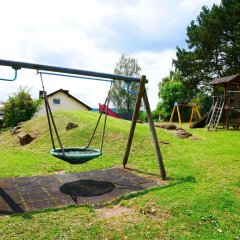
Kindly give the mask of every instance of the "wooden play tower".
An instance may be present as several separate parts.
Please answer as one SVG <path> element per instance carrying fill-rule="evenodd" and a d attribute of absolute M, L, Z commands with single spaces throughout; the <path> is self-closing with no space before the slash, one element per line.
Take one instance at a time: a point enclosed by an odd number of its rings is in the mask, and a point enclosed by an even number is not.
<path fill-rule="evenodd" d="M 214 97 L 214 101 L 210 113 L 210 117 L 208 127 L 209 128 L 217 129 L 220 118 L 222 119 L 223 127 L 228 130 L 230 126 L 236 129 L 240 129 L 240 74 L 235 75 L 219 78 L 214 79 L 210 83 L 213 87 L 213 95 L 215 95 L 217 91 L 222 91 L 223 93 L 222 95 Z"/>

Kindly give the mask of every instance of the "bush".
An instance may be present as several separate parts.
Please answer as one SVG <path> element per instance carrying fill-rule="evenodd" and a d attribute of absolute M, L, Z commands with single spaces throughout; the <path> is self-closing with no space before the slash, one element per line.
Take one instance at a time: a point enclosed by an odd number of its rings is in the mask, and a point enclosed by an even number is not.
<path fill-rule="evenodd" d="M 4 123 L 7 127 L 11 127 L 16 126 L 19 122 L 26 121 L 32 118 L 34 115 L 39 109 L 41 102 L 40 100 L 34 100 L 32 99 L 28 89 L 20 87 L 18 91 L 12 94 L 12 96 L 9 96 L 8 100 L 5 104 L 2 110 L 4 115 L 3 121 Z"/>
<path fill-rule="evenodd" d="M 138 116 L 138 120 L 141 120 L 142 122 L 146 122 L 147 118 L 146 112 L 142 111 L 139 111 Z"/>

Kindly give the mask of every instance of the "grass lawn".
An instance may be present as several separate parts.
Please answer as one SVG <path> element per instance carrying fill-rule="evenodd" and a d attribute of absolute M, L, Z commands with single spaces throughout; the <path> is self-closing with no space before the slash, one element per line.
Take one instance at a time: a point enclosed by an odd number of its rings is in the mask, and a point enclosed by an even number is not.
<path fill-rule="evenodd" d="M 191 129 L 185 128 L 201 140 L 181 139 L 174 137 L 172 132 L 164 129 L 156 128 L 159 139 L 170 144 L 160 144 L 168 179 L 168 185 L 120 197 L 115 203 L 104 205 L 104 211 L 110 210 L 117 206 L 128 208 L 130 213 L 121 216 L 105 218 L 101 216 L 93 206 L 75 207 L 71 206 L 61 209 L 50 209 L 43 211 L 20 214 L 0 218 L 0 239 L 154 239 L 240 239 L 240 176 L 239 172 L 240 162 L 240 131 L 222 130 L 208 132 L 206 129 Z M 0 170 L 0 177 L 46 175 L 56 173 L 60 171 L 73 172 L 113 167 L 121 167 L 122 160 L 130 126 L 130 122 L 117 119 L 109 118 L 102 157 L 81 165 L 70 165 L 50 156 L 48 153 L 51 148 L 51 144 L 45 117 L 39 117 L 23 124 L 24 131 L 28 132 L 36 138 L 31 144 L 21 147 L 18 143 L 17 138 L 6 132 L 0 132 L 0 149 L 1 153 Z M 62 112 L 56 114 L 55 118 L 64 146 L 80 146 L 85 144 L 90 135 L 99 114 L 90 112 Z M 159 174 L 153 146 L 148 126 L 143 123 L 137 126 L 129 161 L 128 167 L 135 169 L 134 173 L 147 176 Z M 69 131 L 64 131 L 68 121 L 78 123 L 80 127 Z M 93 143 L 93 147 L 99 148 L 101 132 L 99 132 Z"/>

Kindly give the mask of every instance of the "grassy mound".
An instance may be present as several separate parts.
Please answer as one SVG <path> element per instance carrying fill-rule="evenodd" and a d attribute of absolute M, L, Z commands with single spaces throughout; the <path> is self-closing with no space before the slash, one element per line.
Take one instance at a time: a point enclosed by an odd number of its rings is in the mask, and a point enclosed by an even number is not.
<path fill-rule="evenodd" d="M 125 149 L 130 127 L 130 122 L 128 121 L 112 118 L 108 118 L 103 150 L 104 154 L 100 158 L 83 165 L 70 165 L 62 161 L 52 157 L 49 152 L 52 148 L 51 141 L 46 116 L 41 116 L 33 119 L 22 124 L 21 133 L 28 133 L 35 138 L 30 144 L 23 146 L 20 145 L 17 135 L 11 135 L 9 131 L 0 133 L 0 148 L 3 156 L 0 171 L 1 175 L 5 177 L 16 176 L 24 176 L 49 174 L 63 170 L 67 172 L 78 171 L 82 171 L 100 168 L 104 168 L 116 166 L 120 166 L 123 158 Z M 63 146 L 68 147 L 86 146 L 89 139 L 94 128 L 99 115 L 98 113 L 81 111 L 61 111 L 53 114 Z M 150 134 L 146 125 L 138 125 L 136 130 L 135 139 L 131 154 L 132 161 L 142 162 L 143 168 L 146 169 L 149 164 L 156 163 L 154 156 L 154 150 L 150 138 Z M 100 144 L 103 124 L 101 122 L 92 143 L 91 147 L 99 148 Z M 77 123 L 79 127 L 66 132 L 66 127 L 69 122 Z M 145 160 L 147 156 L 143 153 L 151 147 L 148 164 Z M 55 142 L 57 143 L 56 137 Z"/>

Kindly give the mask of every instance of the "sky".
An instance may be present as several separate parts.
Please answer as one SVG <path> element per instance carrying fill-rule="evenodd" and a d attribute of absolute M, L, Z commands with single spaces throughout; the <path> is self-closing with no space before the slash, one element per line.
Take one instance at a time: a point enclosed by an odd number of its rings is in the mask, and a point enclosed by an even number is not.
<path fill-rule="evenodd" d="M 115 66 L 123 53 L 137 59 L 141 69 L 141 74 L 146 75 L 149 81 L 147 85 L 149 101 L 153 111 L 156 107 L 158 102 L 158 85 L 162 78 L 166 77 L 173 68 L 172 59 L 176 58 L 176 47 L 186 48 L 186 29 L 192 20 L 196 19 L 201 10 L 203 5 L 211 8 L 214 3 L 219 4 L 221 0 L 89 0 L 43 0 L 39 1 L 25 0 L 0 0 L 1 5 L 0 24 L 1 33 L 0 42 L 0 59 L 26 62 L 100 72 L 113 73 Z M 67 90 L 81 101 L 91 107 L 98 107 L 98 103 L 104 103 L 110 83 L 43 75 L 46 92 L 50 93 L 61 88 Z M 40 79 L 35 70 L 20 69 L 16 80 L 12 82 L 0 81 L 0 101 L 6 101 L 9 95 L 18 90 L 20 86 L 28 88 L 33 98 L 37 98 L 41 85 Z M 0 78 L 12 78 L 14 71 L 9 67 L 0 66 Z"/>

